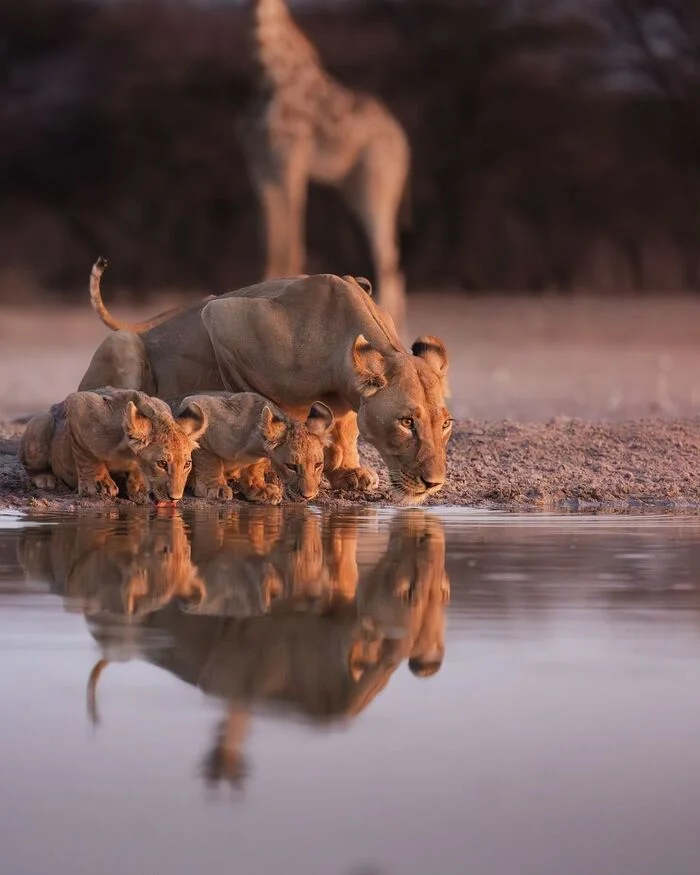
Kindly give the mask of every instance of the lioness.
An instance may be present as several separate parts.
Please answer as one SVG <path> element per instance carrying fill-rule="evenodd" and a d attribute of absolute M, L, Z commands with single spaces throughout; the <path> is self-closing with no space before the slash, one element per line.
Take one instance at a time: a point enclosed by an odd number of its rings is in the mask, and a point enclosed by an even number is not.
<path fill-rule="evenodd" d="M 73 392 L 47 413 L 39 414 L 30 420 L 20 442 L 19 458 L 33 483 L 41 488 L 54 489 L 58 479 L 85 496 L 103 494 L 115 498 L 120 490 L 111 475 L 126 474 L 126 493 L 131 500 L 151 493 L 159 502 L 181 499 L 191 467 L 191 455 L 208 424 L 204 411 L 194 403 L 183 408 L 175 419 L 165 401 L 131 390 L 108 390 Z"/>
<path fill-rule="evenodd" d="M 194 404 L 203 410 L 208 420 L 208 427 L 192 457 L 193 467 L 190 482 L 197 497 L 231 500 L 233 492 L 227 481 L 233 479 L 238 481 L 240 490 L 248 500 L 280 504 L 284 489 L 290 498 L 312 499 L 318 494 L 323 474 L 324 450 L 333 422 L 333 413 L 324 403 L 313 403 L 304 422 L 292 419 L 265 398 L 253 392 L 236 393 L 218 392 L 193 395 L 169 403 L 176 414 Z M 281 482 L 266 482 L 266 474 L 271 467 Z"/>
<path fill-rule="evenodd" d="M 91 269 L 91 299 L 102 320 L 115 331 L 99 346 L 79 386 L 86 390 L 107 384 L 144 391 L 165 398 L 208 390 L 255 391 L 273 401 L 292 416 L 302 419 L 316 399 L 328 404 L 336 417 L 331 440 L 325 454 L 325 473 L 333 488 L 372 490 L 377 484 L 376 473 L 360 466 L 357 448 L 358 429 L 378 450 L 387 467 L 396 500 L 417 503 L 440 490 L 446 475 L 446 446 L 453 424 L 444 402 L 448 364 L 445 347 L 437 337 L 423 336 L 414 341 L 411 354 L 402 346 L 391 319 L 354 278 L 323 274 L 266 281 L 163 314 L 140 326 L 119 322 L 107 313 L 100 295 L 100 279 L 106 263 L 100 258 Z"/>

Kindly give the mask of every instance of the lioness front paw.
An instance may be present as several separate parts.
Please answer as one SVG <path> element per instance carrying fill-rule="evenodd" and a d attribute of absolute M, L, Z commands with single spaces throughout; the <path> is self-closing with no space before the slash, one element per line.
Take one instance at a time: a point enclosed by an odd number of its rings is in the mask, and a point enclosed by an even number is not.
<path fill-rule="evenodd" d="M 54 490 L 57 486 L 57 478 L 51 473 L 42 473 L 40 474 L 32 475 L 30 479 L 37 488 L 47 490 Z"/>
<path fill-rule="evenodd" d="M 369 492 L 375 490 L 378 485 L 378 475 L 374 470 L 362 467 L 356 468 L 341 468 L 326 473 L 327 478 L 332 488 L 336 490 Z"/>
<path fill-rule="evenodd" d="M 90 497 L 99 495 L 114 498 L 118 495 L 118 487 L 112 478 L 108 474 L 94 480 L 82 481 L 79 483 L 78 492 L 81 497 Z"/>

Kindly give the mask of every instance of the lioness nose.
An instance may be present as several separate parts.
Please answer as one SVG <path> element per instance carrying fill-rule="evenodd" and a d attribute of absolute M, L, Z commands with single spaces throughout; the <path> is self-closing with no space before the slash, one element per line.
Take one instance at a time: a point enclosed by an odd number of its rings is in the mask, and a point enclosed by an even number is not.
<path fill-rule="evenodd" d="M 427 490 L 441 487 L 444 483 L 444 478 L 439 479 L 435 479 L 429 480 L 422 476 L 421 475 L 421 480 Z"/>

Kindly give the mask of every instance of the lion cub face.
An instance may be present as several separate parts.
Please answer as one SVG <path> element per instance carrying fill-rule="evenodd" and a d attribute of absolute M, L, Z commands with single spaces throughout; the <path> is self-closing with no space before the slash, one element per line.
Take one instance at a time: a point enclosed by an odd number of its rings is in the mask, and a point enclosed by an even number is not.
<path fill-rule="evenodd" d="M 289 498 L 313 499 L 318 494 L 324 470 L 324 450 L 329 441 L 334 419 L 332 411 L 322 402 L 314 402 L 304 423 L 285 416 L 281 417 L 272 411 L 269 406 L 264 406 L 261 418 L 261 429 L 271 463 L 283 484 Z"/>
<path fill-rule="evenodd" d="M 137 464 L 145 483 L 145 491 L 150 492 L 157 501 L 178 500 L 182 498 L 187 480 L 192 467 L 192 451 L 198 447 L 197 440 L 207 428 L 208 420 L 202 408 L 195 402 L 190 402 L 174 419 L 167 404 L 159 399 L 149 398 L 147 402 L 138 405 L 131 401 L 127 403 L 124 415 L 124 429 L 128 446 L 136 457 Z"/>

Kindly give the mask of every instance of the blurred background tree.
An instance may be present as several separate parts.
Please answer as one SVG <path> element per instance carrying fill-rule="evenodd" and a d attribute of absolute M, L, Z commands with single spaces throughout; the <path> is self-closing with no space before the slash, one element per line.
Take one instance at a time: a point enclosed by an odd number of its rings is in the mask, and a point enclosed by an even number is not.
<path fill-rule="evenodd" d="M 700 238 L 700 0 L 614 0 L 514 2 L 507 0 L 319 0 L 291 6 L 330 71 L 349 84 L 381 96 L 406 126 L 415 152 L 411 180 L 412 220 L 401 241 L 409 288 L 451 287 L 479 294 L 491 290 L 619 293 L 699 288 Z M 250 67 L 244 10 L 240 3 L 185 0 L 24 0 L 0 5 L 0 299 L 17 301 L 33 292 L 83 296 L 91 261 L 102 252 L 114 262 L 114 278 L 136 297 L 156 289 L 221 291 L 259 279 L 262 260 L 255 203 L 231 121 L 248 94 Z M 309 269 L 372 274 L 363 236 L 332 191 L 313 190 L 309 210 Z"/>

